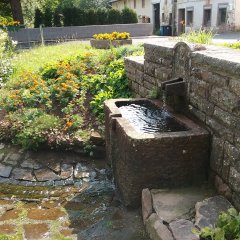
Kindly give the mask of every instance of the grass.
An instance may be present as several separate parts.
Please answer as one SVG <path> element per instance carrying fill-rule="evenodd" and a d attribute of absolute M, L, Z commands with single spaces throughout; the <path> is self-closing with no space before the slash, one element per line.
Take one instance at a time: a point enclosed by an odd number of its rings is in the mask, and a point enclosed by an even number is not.
<path fill-rule="evenodd" d="M 188 33 L 183 34 L 177 38 L 181 41 L 185 41 L 193 43 L 202 44 L 211 44 L 214 36 L 214 33 L 211 31 L 204 30 L 201 30 L 197 31 L 192 31 Z"/>
<path fill-rule="evenodd" d="M 59 60 L 67 58 L 74 55 L 74 56 L 80 54 L 87 49 L 91 47 L 87 45 L 82 43 L 69 42 L 71 43 L 65 43 L 56 45 L 48 46 L 42 46 L 30 49 L 31 50 L 23 50 L 21 51 L 13 58 L 12 63 L 14 67 L 15 70 L 15 74 L 17 74 L 24 71 L 31 71 L 36 72 L 47 63 L 51 62 L 55 62 Z"/>
<path fill-rule="evenodd" d="M 240 49 L 240 41 L 233 43 L 224 43 L 223 45 L 224 47 L 228 47 L 234 49 Z"/>

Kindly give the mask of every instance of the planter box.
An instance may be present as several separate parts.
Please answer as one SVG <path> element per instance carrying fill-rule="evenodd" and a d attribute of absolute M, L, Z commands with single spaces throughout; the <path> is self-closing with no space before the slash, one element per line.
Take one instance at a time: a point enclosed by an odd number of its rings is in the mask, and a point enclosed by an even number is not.
<path fill-rule="evenodd" d="M 111 46 L 116 47 L 124 45 L 131 45 L 132 43 L 132 39 L 118 40 L 111 40 L 113 41 L 107 40 L 100 40 L 92 39 L 91 41 L 90 39 L 91 46 L 98 49 L 109 49 Z"/>

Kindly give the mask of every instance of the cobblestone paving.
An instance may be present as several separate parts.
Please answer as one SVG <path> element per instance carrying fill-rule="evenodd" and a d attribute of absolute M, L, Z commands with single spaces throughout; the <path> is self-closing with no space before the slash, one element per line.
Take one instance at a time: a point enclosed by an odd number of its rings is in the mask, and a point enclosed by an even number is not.
<path fill-rule="evenodd" d="M 84 240 L 95 240 L 143 240 L 148 239 L 145 234 L 141 218 L 140 211 L 130 211 L 124 208 L 116 195 L 112 182 L 110 170 L 107 168 L 104 160 L 96 160 L 84 158 L 70 152 L 40 151 L 36 153 L 35 152 L 23 151 L 15 146 L 0 144 L 0 173 L 1 177 L 0 182 L 0 240 L 44 239 L 63 240 L 71 239 Z"/>

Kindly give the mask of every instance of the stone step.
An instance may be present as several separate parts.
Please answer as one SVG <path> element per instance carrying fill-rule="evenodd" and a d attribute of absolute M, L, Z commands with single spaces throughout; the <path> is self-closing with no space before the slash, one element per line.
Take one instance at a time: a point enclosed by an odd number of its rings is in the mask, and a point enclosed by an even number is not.
<path fill-rule="evenodd" d="M 143 220 L 150 238 L 154 240 L 197 240 L 200 238 L 191 232 L 194 229 L 200 229 L 207 226 L 212 227 L 217 223 L 217 219 L 220 213 L 227 210 L 232 207 L 231 203 L 228 200 L 221 196 L 214 196 L 215 192 L 210 188 L 203 187 L 199 188 L 195 187 L 188 187 L 190 188 L 172 189 L 171 190 L 165 189 L 153 189 L 155 190 L 144 189 L 142 193 L 142 210 Z"/>

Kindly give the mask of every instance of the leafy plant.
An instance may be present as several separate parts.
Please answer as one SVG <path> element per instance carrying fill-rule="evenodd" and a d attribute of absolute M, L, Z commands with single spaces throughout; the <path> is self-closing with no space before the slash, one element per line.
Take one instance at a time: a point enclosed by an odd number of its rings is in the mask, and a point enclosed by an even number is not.
<path fill-rule="evenodd" d="M 231 208 L 226 212 L 228 213 L 221 213 L 218 218 L 218 221 L 215 227 L 212 228 L 208 227 L 203 228 L 201 231 L 196 231 L 195 229 L 194 233 L 198 235 L 203 239 L 210 240 L 239 240 L 240 238 L 240 213 L 237 212 L 235 208 Z"/>
<path fill-rule="evenodd" d="M 214 36 L 214 33 L 212 31 L 206 30 L 201 30 L 197 31 L 192 31 L 188 33 L 182 34 L 179 38 L 179 40 L 195 43 L 202 44 L 211 44 L 212 40 Z"/>
<path fill-rule="evenodd" d="M 58 117 L 48 114 L 47 114 L 40 110 L 35 108 L 36 109 L 25 109 L 22 111 L 13 112 L 8 115 L 9 120 L 12 126 L 12 132 L 15 132 L 13 142 L 21 145 L 25 148 L 29 148 L 36 149 L 39 145 L 45 141 L 45 134 L 50 131 L 61 126 L 61 121 Z"/>
<path fill-rule="evenodd" d="M 137 15 L 135 11 L 129 8 L 126 7 L 122 10 L 121 15 L 122 23 L 126 24 L 131 23 L 137 23 L 138 21 Z"/>
<path fill-rule="evenodd" d="M 223 46 L 235 49 L 240 49 L 240 41 L 233 43 L 227 43 L 223 44 Z"/>

